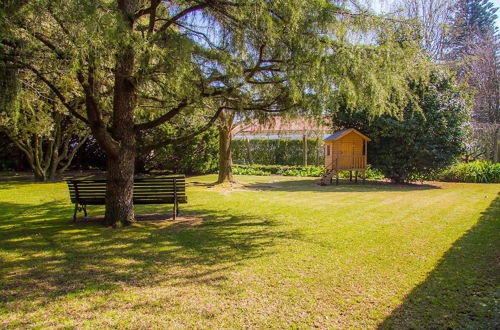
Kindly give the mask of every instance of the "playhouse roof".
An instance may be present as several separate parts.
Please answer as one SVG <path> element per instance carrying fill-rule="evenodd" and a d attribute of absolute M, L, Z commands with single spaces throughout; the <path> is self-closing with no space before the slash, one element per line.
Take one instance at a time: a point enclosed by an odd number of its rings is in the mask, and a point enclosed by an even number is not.
<path fill-rule="evenodd" d="M 364 139 L 368 141 L 371 141 L 371 139 L 357 130 L 353 128 L 349 128 L 349 129 L 340 130 L 325 138 L 324 141 L 334 141 L 342 137 L 351 132 L 353 132 L 359 135 Z"/>

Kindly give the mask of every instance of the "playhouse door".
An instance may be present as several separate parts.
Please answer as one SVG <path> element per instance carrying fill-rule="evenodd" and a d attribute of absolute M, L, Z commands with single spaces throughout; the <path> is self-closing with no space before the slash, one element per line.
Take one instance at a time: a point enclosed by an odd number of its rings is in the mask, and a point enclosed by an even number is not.
<path fill-rule="evenodd" d="M 347 143 L 343 142 L 345 143 L 340 143 L 339 148 L 340 159 L 339 160 L 340 168 L 344 169 L 348 169 L 352 167 L 353 163 L 354 148 L 354 144 L 352 143 Z"/>

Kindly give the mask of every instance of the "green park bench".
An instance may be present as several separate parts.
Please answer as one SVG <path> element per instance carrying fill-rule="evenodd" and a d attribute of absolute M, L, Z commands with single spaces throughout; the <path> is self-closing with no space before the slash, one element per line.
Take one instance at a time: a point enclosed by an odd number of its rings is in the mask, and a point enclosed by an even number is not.
<path fill-rule="evenodd" d="M 176 175 L 174 176 L 151 177 L 137 178 L 134 179 L 133 200 L 133 204 L 173 204 L 173 219 L 175 219 L 179 212 L 178 203 L 187 203 L 185 175 Z M 75 204 L 73 221 L 76 221 L 76 216 L 78 211 L 83 211 L 87 218 L 87 205 L 105 205 L 106 183 L 106 179 L 68 179 L 67 182 L 70 194 L 71 202 Z"/>

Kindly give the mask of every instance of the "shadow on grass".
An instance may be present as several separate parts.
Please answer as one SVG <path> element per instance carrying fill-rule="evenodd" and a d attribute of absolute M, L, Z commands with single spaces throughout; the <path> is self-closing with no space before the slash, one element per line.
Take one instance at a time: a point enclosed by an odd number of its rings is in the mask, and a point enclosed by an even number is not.
<path fill-rule="evenodd" d="M 498 329 L 500 324 L 497 287 L 500 276 L 499 258 L 500 254 L 500 243 L 498 235 L 500 231 L 500 196 L 497 197 L 483 214 L 475 226 L 465 234 L 446 252 L 437 266 L 428 276 L 426 280 L 415 288 L 405 299 L 401 306 L 395 310 L 378 328 L 383 329 L 419 329 L 423 328 L 444 329 L 466 328 L 471 329 Z"/>
<path fill-rule="evenodd" d="M 291 180 L 287 181 L 281 177 L 277 179 L 270 177 L 269 182 L 261 183 L 243 184 L 243 188 L 254 190 L 268 190 L 294 192 L 308 191 L 315 192 L 359 192 L 382 191 L 395 191 L 400 192 L 420 190 L 440 189 L 439 185 L 425 184 L 395 184 L 384 181 L 375 181 L 367 180 L 364 184 L 361 182 L 355 183 L 348 180 L 341 180 L 339 185 L 332 184 L 324 186 L 319 185 L 319 178 L 312 178 L 297 180 Z"/>
<path fill-rule="evenodd" d="M 230 275 L 232 270 L 245 260 L 262 256 L 275 239 L 282 237 L 297 237 L 298 233 L 277 228 L 272 222 L 241 215 L 232 215 L 224 211 L 205 209 L 183 210 L 183 216 L 203 219 L 199 225 L 172 229 L 166 220 L 163 227 L 155 223 L 144 223 L 119 230 L 102 227 L 99 223 L 70 223 L 73 208 L 67 203 L 51 202 L 35 206 L 0 202 L 0 306 L 10 301 L 27 301 L 36 298 L 43 303 L 62 295 L 73 295 L 98 290 L 112 290 L 121 286 L 153 286 L 168 282 L 168 286 L 190 285 L 197 282 L 220 287 Z M 138 213 L 157 212 L 162 208 L 154 207 L 141 207 Z"/>

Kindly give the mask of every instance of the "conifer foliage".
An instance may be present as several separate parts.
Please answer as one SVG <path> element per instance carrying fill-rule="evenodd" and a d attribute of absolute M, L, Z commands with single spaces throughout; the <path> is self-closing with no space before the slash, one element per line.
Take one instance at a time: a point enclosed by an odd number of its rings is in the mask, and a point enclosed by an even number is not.
<path fill-rule="evenodd" d="M 107 174 L 106 223 L 110 225 L 128 224 L 135 221 L 132 194 L 135 157 L 140 152 L 189 139 L 211 127 L 229 102 L 236 111 L 279 111 L 295 107 L 322 109 L 327 100 L 341 93 L 349 98 L 349 103 L 379 113 L 398 111 L 394 101 L 410 98 L 405 80 L 409 72 L 421 69 L 420 51 L 410 32 L 403 42 L 391 32 L 405 30 L 405 22 L 386 21 L 354 5 L 341 6 L 332 1 L 201 0 L 197 1 L 125 0 L 110 1 L 104 0 L 39 0 L 26 2 L 8 2 L 0 10 L 0 59 L 3 65 L 15 66 L 21 71 L 35 75 L 40 83 L 44 83 L 71 115 L 86 124 L 107 156 Z M 152 140 L 149 131 L 164 124 L 177 129 L 178 135 Z M 61 87 L 70 85 L 70 91 Z"/>

